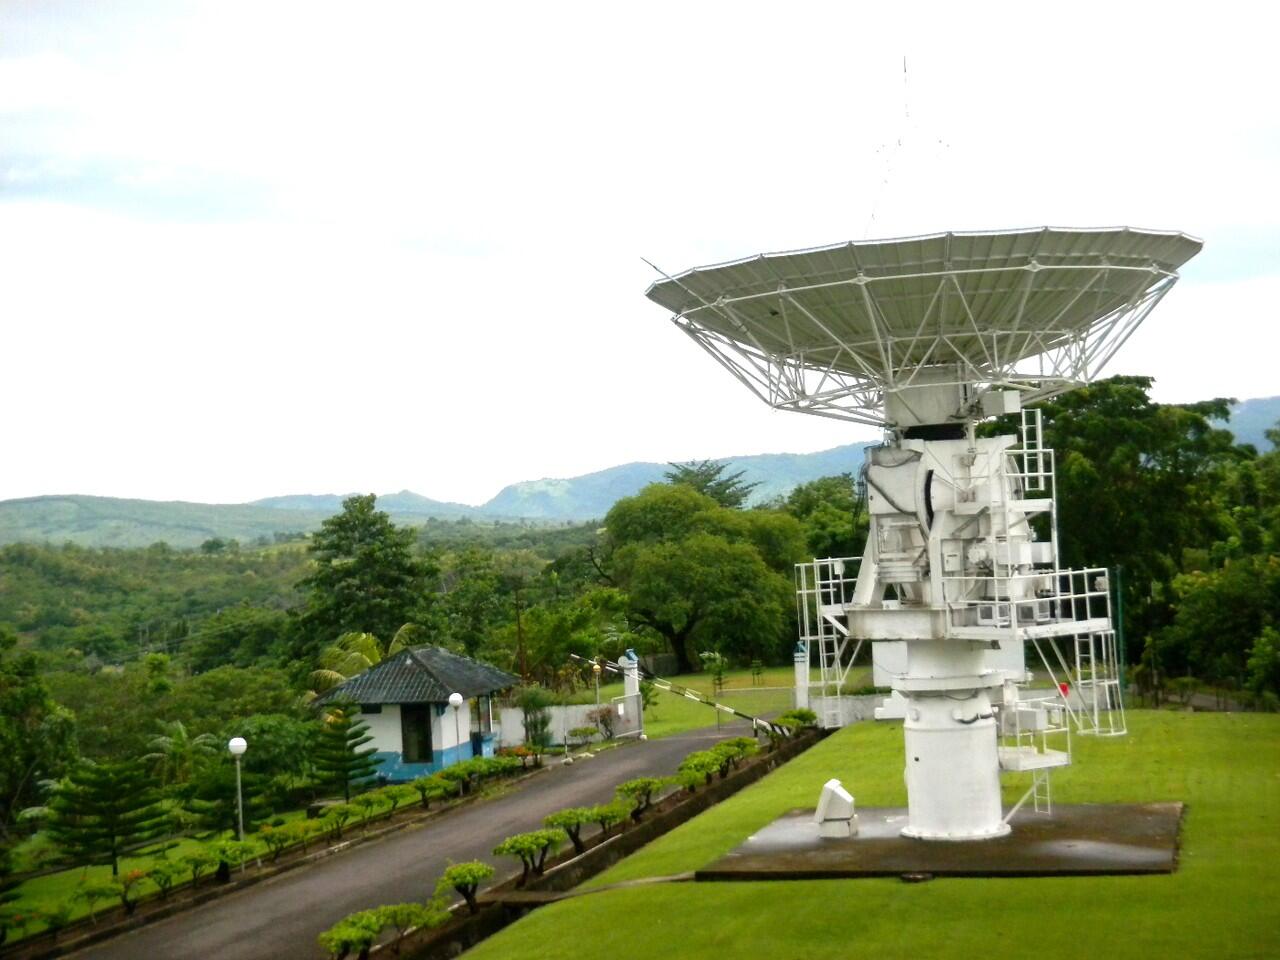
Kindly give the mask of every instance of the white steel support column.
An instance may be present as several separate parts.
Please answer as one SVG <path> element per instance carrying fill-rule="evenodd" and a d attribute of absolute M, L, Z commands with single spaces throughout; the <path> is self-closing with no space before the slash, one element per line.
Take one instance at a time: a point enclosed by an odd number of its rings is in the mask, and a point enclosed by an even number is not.
<path fill-rule="evenodd" d="M 975 685 L 984 671 L 984 650 L 960 642 L 921 640 L 907 642 L 908 671 L 900 686 L 908 701 L 904 726 L 906 758 L 905 778 L 908 792 L 908 826 L 902 831 L 905 836 L 934 840 L 970 840 L 1003 836 L 1011 830 L 1002 818 L 996 721 L 993 714 L 989 689 Z"/>

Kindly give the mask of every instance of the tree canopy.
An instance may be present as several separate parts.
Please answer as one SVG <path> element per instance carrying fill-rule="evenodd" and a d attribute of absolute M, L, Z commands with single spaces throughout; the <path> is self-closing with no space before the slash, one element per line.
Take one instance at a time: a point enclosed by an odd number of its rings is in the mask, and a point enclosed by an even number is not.
<path fill-rule="evenodd" d="M 628 599 L 628 611 L 634 624 L 652 631 L 666 642 L 684 672 L 695 670 L 700 650 L 715 648 L 749 659 L 776 654 L 787 631 L 791 604 L 790 567 L 804 555 L 803 530 L 794 518 L 772 510 L 732 511 L 688 486 L 656 484 L 618 502 L 604 520 L 610 547 L 609 572 Z"/>
<path fill-rule="evenodd" d="M 17 813 L 34 802 L 41 779 L 59 777 L 77 756 L 76 725 L 71 712 L 55 703 L 46 685 L 37 674 L 37 659 L 31 653 L 15 653 L 17 639 L 12 631 L 0 623 L 0 831 L 6 838 Z"/>
<path fill-rule="evenodd" d="M 304 645 L 312 654 L 346 632 L 369 633 L 387 641 L 407 622 L 424 622 L 428 617 L 433 583 L 437 570 L 433 562 L 413 553 L 414 532 L 394 525 L 386 513 L 375 509 L 375 495 L 348 497 L 340 513 L 326 520 L 312 539 L 309 551 L 315 562 L 315 570 L 298 584 L 306 593 L 306 609 L 301 618 L 307 636 Z"/>
<path fill-rule="evenodd" d="M 705 460 L 685 463 L 669 463 L 670 469 L 664 473 L 664 477 L 670 484 L 683 484 L 711 498 L 722 507 L 735 509 L 742 508 L 753 490 L 759 486 L 758 482 L 747 483 L 742 481 L 745 470 L 725 475 L 727 465 L 721 462 Z"/>

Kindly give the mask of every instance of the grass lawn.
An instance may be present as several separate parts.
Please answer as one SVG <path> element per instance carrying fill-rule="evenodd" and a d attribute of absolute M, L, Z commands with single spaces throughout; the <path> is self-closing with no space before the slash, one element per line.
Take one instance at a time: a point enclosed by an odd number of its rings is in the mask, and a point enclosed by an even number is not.
<path fill-rule="evenodd" d="M 696 690 L 726 705 L 753 716 L 775 715 L 793 709 L 793 667 L 766 667 L 758 685 L 749 668 L 726 672 L 724 690 L 715 694 L 711 675 L 705 672 L 665 678 Z M 713 725 L 717 722 L 717 713 L 705 705 L 668 692 L 657 691 L 656 703 L 645 712 L 645 732 L 649 737 L 660 738 Z M 870 668 L 854 668 L 848 677 L 847 688 L 851 690 L 870 682 Z M 728 735 L 749 730 L 748 723 L 721 712 L 720 717 Z M 603 704 L 623 693 L 622 682 L 602 684 L 600 694 Z M 571 702 L 594 702 L 594 688 L 588 687 L 580 690 L 571 698 Z M 812 671 L 811 682 L 818 683 L 817 671 Z"/>
<path fill-rule="evenodd" d="M 520 956 L 650 958 L 663 948 L 683 957 L 758 957 L 778 960 L 841 953 L 884 958 L 982 957 L 1265 958 L 1280 956 L 1280 925 L 1274 876 L 1280 856 L 1280 716 L 1131 711 L 1129 737 L 1117 739 L 1074 738 L 1075 765 L 1053 775 L 1055 802 L 1185 801 L 1180 870 L 1170 876 L 1008 879 L 940 879 L 915 885 L 887 879 L 657 884 L 607 891 L 541 908 L 467 954 L 479 960 Z M 823 780 L 839 776 L 862 805 L 905 805 L 901 725 L 862 723 L 839 732 L 762 780 L 648 846 L 592 882 L 596 885 L 690 871 L 706 864 L 788 809 L 814 804 Z M 1014 800 L 1026 786 L 1019 778 L 1006 778 L 1006 802 Z"/>

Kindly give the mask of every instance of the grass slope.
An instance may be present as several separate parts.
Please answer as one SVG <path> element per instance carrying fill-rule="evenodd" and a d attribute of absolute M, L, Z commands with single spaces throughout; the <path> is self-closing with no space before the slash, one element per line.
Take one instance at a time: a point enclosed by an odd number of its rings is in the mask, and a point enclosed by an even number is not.
<path fill-rule="evenodd" d="M 1075 739 L 1076 765 L 1054 775 L 1054 793 L 1057 803 L 1183 800 L 1188 806 L 1179 871 L 1171 876 L 1013 879 L 940 879 L 914 886 L 888 879 L 647 885 L 607 891 L 540 909 L 468 953 L 477 960 L 536 955 L 540 960 L 605 956 L 621 960 L 652 957 L 665 948 L 682 957 L 793 958 L 849 953 L 880 959 L 956 956 L 1149 958 L 1156 957 L 1262 958 L 1280 955 L 1280 928 L 1275 905 L 1275 866 L 1280 860 L 1280 763 L 1280 716 L 1244 714 L 1193 714 L 1134 711 L 1128 738 L 1116 740 Z M 813 804 L 824 779 L 838 775 L 862 805 L 904 805 L 900 725 L 866 724 L 846 728 L 759 782 L 643 849 L 594 881 L 595 885 L 693 870 L 715 859 L 787 809 Z M 1021 783 L 1010 778 L 1005 795 L 1010 802 L 1021 792 Z"/>

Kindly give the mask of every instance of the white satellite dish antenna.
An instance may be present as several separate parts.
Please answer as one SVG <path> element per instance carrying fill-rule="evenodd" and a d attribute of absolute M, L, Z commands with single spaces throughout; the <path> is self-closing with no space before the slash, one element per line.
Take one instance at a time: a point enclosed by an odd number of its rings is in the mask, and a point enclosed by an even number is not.
<path fill-rule="evenodd" d="M 674 322 L 770 406 L 886 427 L 887 443 L 869 452 L 865 475 L 871 526 L 863 558 L 814 561 L 798 570 L 803 604 L 802 644 L 818 647 L 823 725 L 843 724 L 842 683 L 862 639 L 873 641 L 877 675 L 892 685 L 905 718 L 908 837 L 967 841 L 1004 835 L 1014 811 L 1001 811 L 999 771 L 1032 771 L 1036 809 L 1047 803 L 1047 770 L 1070 761 L 1069 731 L 1122 733 L 1123 727 L 1106 570 L 1062 570 L 1058 564 L 1052 452 L 1041 446 L 1038 411 L 1023 411 L 1023 437 L 976 438 L 974 423 L 1093 380 L 1169 289 L 1202 242 L 1180 233 L 1119 229 L 1048 229 L 944 234 L 768 254 L 670 275 L 650 286 L 646 296 L 672 311 Z M 1022 650 L 1033 644 L 1052 678 L 1070 691 L 1028 700 L 1015 687 L 1026 679 Z M 1066 733 L 1065 751 L 1047 746 L 1055 733 Z"/>

